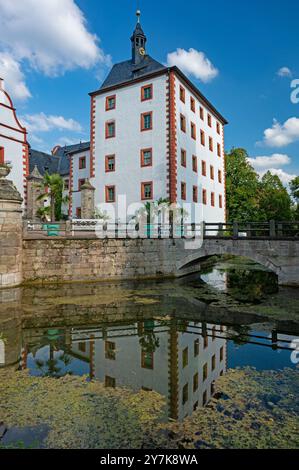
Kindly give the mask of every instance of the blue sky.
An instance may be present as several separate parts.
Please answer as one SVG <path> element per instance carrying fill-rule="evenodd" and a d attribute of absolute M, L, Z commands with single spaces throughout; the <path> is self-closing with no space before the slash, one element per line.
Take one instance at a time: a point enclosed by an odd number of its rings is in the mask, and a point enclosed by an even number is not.
<path fill-rule="evenodd" d="M 299 174 L 299 105 L 290 101 L 292 79 L 299 79 L 298 46 L 299 3 L 294 0 L 216 0 L 212 2 L 192 0 L 186 3 L 177 0 L 151 1 L 140 0 L 143 27 L 148 37 L 148 53 L 163 63 L 177 63 L 229 121 L 226 131 L 226 149 L 242 146 L 247 149 L 257 170 L 261 173 L 270 168 L 279 173 L 286 183 L 291 175 Z M 105 2 L 94 0 L 19 0 L 15 2 L 0 0 L 0 73 L 6 80 L 6 88 L 12 93 L 18 113 L 30 129 L 29 138 L 36 149 L 49 150 L 57 143 L 66 144 L 75 141 L 89 139 L 89 92 L 97 89 L 112 64 L 130 58 L 130 37 L 135 25 L 136 0 Z"/>

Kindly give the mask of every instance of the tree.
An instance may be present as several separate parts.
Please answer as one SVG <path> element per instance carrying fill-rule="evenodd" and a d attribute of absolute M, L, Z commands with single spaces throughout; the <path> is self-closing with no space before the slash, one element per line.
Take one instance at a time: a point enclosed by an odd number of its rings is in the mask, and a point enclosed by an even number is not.
<path fill-rule="evenodd" d="M 299 220 L 299 176 L 297 176 L 291 181 L 289 185 L 292 197 L 294 199 L 295 203 L 295 204 L 293 207 L 293 217 L 295 220 Z"/>
<path fill-rule="evenodd" d="M 269 170 L 261 179 L 260 188 L 260 213 L 262 218 L 266 221 L 272 220 L 281 221 L 287 221 L 292 219 L 292 213 L 291 209 L 292 203 L 291 198 L 287 190 L 282 183 L 280 179 L 277 175 L 273 175 Z"/>
<path fill-rule="evenodd" d="M 227 220 L 230 222 L 236 221 L 240 222 L 253 221 L 259 220 L 259 202 L 260 194 L 259 177 L 248 161 L 249 156 L 246 150 L 241 148 L 233 148 L 226 156 L 226 182 Z"/>
<path fill-rule="evenodd" d="M 50 201 L 50 208 L 51 222 L 60 221 L 61 219 L 61 214 L 62 204 L 66 203 L 69 199 L 68 196 L 63 196 L 64 188 L 64 181 L 62 177 L 58 174 L 54 174 L 50 175 L 46 172 L 40 185 L 40 187 L 45 191 L 36 200 L 43 200 L 48 197 Z"/>

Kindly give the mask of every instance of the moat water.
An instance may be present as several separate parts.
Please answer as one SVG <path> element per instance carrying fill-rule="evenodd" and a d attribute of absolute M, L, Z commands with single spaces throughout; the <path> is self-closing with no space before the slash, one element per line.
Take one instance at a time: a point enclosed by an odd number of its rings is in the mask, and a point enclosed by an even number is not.
<path fill-rule="evenodd" d="M 276 277 L 259 266 L 239 260 L 217 262 L 200 274 L 174 281 L 83 284 L 22 288 L 2 291 L 0 309 L 0 363 L 1 381 L 7 373 L 12 381 L 12 373 L 27 372 L 30 377 L 46 380 L 50 378 L 86 377 L 86 381 L 99 381 L 104 389 L 155 392 L 164 400 L 164 421 L 183 423 L 213 400 L 218 380 L 224 380 L 229 371 L 252 367 L 258 372 L 282 371 L 287 368 L 289 376 L 298 384 L 298 356 L 295 349 L 299 342 L 299 289 L 278 288 Z M 17 403 L 5 394 L 5 384 L 0 385 L 0 447 L 13 446 L 19 441 L 25 446 L 46 447 L 49 422 L 36 424 L 34 420 L 19 422 L 6 411 Z M 291 414 L 298 406 L 298 395 L 288 401 Z M 94 447 L 93 437 L 87 438 L 85 446 Z M 109 444 L 113 447 L 117 438 L 116 432 L 110 439 Z M 279 397 L 279 391 L 272 389 L 277 400 L 287 397 Z M 20 407 L 23 398 L 18 397 Z M 65 397 L 66 408 L 69 400 Z M 269 398 L 268 403 L 276 400 Z"/>

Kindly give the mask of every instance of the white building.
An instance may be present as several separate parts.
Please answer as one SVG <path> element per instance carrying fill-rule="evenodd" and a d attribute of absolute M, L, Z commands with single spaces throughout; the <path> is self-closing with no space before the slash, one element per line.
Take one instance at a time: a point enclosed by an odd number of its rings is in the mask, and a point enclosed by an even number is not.
<path fill-rule="evenodd" d="M 29 148 L 27 140 L 27 134 L 26 129 L 22 127 L 17 117 L 15 108 L 10 97 L 4 88 L 4 82 L 0 77 L 0 164 L 11 162 L 12 170 L 9 177 L 14 183 L 24 200 L 24 205 L 26 202 L 26 178 L 29 173 L 29 163 L 28 152 Z"/>
<path fill-rule="evenodd" d="M 138 23 L 131 39 L 132 47 L 132 59 L 115 65 L 99 90 L 91 93 L 91 138 L 90 171 L 91 182 L 96 189 L 95 197 L 96 203 L 116 204 L 118 196 L 125 195 L 127 199 L 127 205 L 149 201 L 155 201 L 160 198 L 169 199 L 171 203 L 192 203 L 192 213 L 195 209 L 203 213 L 203 219 L 207 222 L 225 222 L 225 175 L 224 152 L 224 127 L 227 122 L 215 108 L 177 67 L 165 67 L 147 55 L 145 48 L 147 39 L 141 27 L 138 13 Z"/>

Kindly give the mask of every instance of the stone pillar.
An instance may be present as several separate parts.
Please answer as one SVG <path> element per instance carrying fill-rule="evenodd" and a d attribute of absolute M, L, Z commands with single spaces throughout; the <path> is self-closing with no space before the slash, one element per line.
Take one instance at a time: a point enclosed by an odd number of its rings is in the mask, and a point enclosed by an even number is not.
<path fill-rule="evenodd" d="M 17 286 L 22 283 L 22 198 L 12 182 L 3 178 L 9 174 L 10 171 L 0 166 L 0 288 Z"/>
<path fill-rule="evenodd" d="M 26 216 L 28 220 L 34 221 L 38 221 L 40 220 L 37 216 L 38 209 L 43 207 L 44 203 L 42 200 L 38 201 L 37 198 L 43 193 L 43 189 L 40 187 L 41 181 L 42 183 L 43 178 L 38 169 L 36 165 L 33 171 L 27 178 L 27 205 Z"/>
<path fill-rule="evenodd" d="M 92 219 L 94 218 L 95 208 L 95 189 L 87 179 L 86 182 L 82 185 L 81 190 L 81 218 L 84 219 Z"/>

